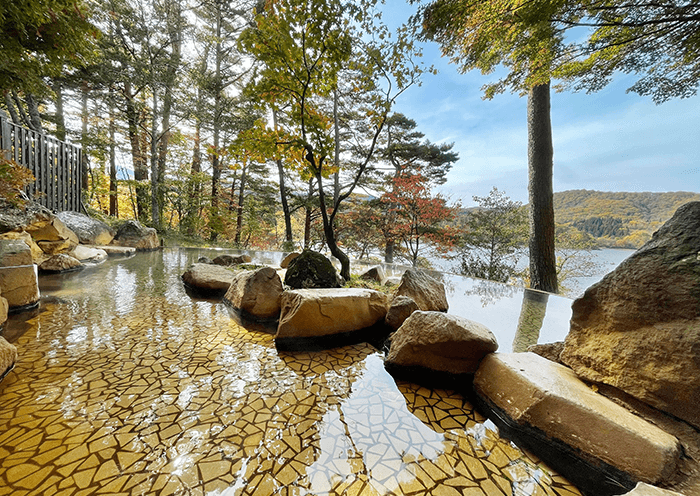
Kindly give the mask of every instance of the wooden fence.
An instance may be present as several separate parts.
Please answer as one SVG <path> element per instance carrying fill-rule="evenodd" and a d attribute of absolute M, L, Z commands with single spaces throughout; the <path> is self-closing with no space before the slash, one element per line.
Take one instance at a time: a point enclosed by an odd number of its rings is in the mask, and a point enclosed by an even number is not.
<path fill-rule="evenodd" d="M 5 157 L 29 169 L 35 177 L 35 182 L 27 187 L 26 192 L 30 198 L 55 212 L 64 211 L 81 211 L 81 170 L 82 152 L 81 148 L 61 141 L 55 138 L 27 129 L 12 122 L 0 110 L 0 148 Z"/>

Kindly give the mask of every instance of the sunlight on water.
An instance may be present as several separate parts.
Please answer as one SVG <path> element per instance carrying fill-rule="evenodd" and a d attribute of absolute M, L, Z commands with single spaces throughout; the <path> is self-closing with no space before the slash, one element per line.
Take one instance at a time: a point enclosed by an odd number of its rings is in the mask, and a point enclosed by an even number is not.
<path fill-rule="evenodd" d="M 179 276 L 202 251 L 168 250 L 109 261 L 72 275 L 41 277 L 43 301 L 40 310 L 12 318 L 4 332 L 17 345 L 21 360 L 0 385 L 0 494 L 54 493 L 89 494 L 193 494 L 205 496 L 334 494 L 389 495 L 437 494 L 479 496 L 578 496 L 578 491 L 536 459 L 499 437 L 496 429 L 459 394 L 396 381 L 384 370 L 382 353 L 366 343 L 320 352 L 277 352 L 272 334 L 239 327 L 219 301 L 188 297 Z M 523 293 L 515 293 L 514 303 L 519 312 Z M 458 283 L 452 283 L 457 292 L 467 291 Z"/>

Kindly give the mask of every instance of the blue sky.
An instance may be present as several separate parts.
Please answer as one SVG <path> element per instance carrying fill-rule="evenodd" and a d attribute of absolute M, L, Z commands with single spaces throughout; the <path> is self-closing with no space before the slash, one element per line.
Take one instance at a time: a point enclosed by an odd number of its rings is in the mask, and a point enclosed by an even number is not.
<path fill-rule="evenodd" d="M 554 151 L 554 191 L 581 189 L 605 191 L 685 191 L 700 192 L 700 97 L 671 101 L 657 106 L 649 98 L 625 91 L 635 80 L 634 76 L 621 75 L 599 93 L 552 92 L 552 120 Z M 478 71 L 462 74 L 440 54 L 438 44 L 429 43 L 424 46 L 424 62 L 438 67 L 439 75 L 424 75 L 422 87 L 412 87 L 398 100 L 395 110 L 415 120 L 426 138 L 434 142 L 453 142 L 460 157 L 440 190 L 454 200 L 460 200 L 465 207 L 474 205 L 471 196 L 486 196 L 494 185 L 512 198 L 527 204 L 527 149 L 526 98 L 511 94 L 499 94 L 492 100 L 483 100 L 481 88 L 484 83 L 494 80 L 495 76 L 482 76 Z M 412 8 L 399 0 L 392 0 L 387 10 L 395 22 L 399 16 L 408 16 Z"/>

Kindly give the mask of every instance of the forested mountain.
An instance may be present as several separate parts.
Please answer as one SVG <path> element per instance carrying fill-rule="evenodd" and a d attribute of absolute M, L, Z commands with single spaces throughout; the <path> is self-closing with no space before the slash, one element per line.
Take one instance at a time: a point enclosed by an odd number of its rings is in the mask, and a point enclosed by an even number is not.
<path fill-rule="evenodd" d="M 678 207 L 690 201 L 700 201 L 700 193 L 682 192 L 656 193 L 646 192 L 604 192 L 585 190 L 571 190 L 553 194 L 556 223 L 572 226 L 593 236 L 601 247 L 638 248 L 651 237 L 652 233 L 671 217 Z"/>

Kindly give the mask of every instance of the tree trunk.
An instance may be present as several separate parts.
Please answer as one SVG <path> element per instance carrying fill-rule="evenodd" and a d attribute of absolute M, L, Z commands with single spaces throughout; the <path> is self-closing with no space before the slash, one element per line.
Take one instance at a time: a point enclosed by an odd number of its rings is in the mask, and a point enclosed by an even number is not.
<path fill-rule="evenodd" d="M 81 175 L 82 189 L 87 195 L 89 170 L 88 151 L 88 110 L 89 88 L 87 81 L 82 81 L 81 86 L 81 144 L 82 148 L 81 161 Z"/>
<path fill-rule="evenodd" d="M 214 100 L 213 139 L 212 174 L 211 197 L 210 230 L 210 241 L 216 241 L 221 227 L 218 200 L 221 173 L 219 153 L 221 124 L 221 102 L 222 92 L 221 69 L 223 54 L 221 42 L 222 20 L 222 12 L 218 9 L 216 23 L 215 67 L 214 86 L 215 91 Z"/>
<path fill-rule="evenodd" d="M 278 171 L 280 195 L 285 224 L 285 250 L 293 250 L 293 236 L 291 218 L 291 214 L 288 202 L 285 181 L 284 169 L 282 160 L 278 159 L 276 162 Z M 273 107 L 273 123 L 275 131 L 278 129 L 277 112 Z"/>
<path fill-rule="evenodd" d="M 154 84 L 152 99 L 153 105 L 152 110 L 153 114 L 151 123 L 150 142 L 151 195 L 151 217 L 153 227 L 159 230 L 161 229 L 160 222 L 160 212 L 158 198 L 158 193 L 160 186 L 160 182 L 158 166 L 158 102 Z"/>
<path fill-rule="evenodd" d="M 337 87 L 333 93 L 333 99 L 334 133 L 335 137 L 334 164 L 338 169 L 334 174 L 333 204 L 335 209 L 338 203 L 340 194 L 340 131 L 338 109 L 338 102 Z"/>
<path fill-rule="evenodd" d="M 56 96 L 56 110 L 55 114 L 56 132 L 56 136 L 59 140 L 64 141 L 66 140 L 65 116 L 64 112 L 63 99 L 62 84 L 59 80 L 54 82 L 53 89 Z"/>
<path fill-rule="evenodd" d="M 550 112 L 550 92 L 549 83 L 533 87 L 528 93 L 527 118 L 528 130 L 529 201 L 530 205 L 529 213 L 530 231 L 529 249 L 530 287 L 536 289 L 554 293 L 558 292 L 556 269 L 555 240 L 555 231 L 552 176 L 553 172 L 553 151 Z"/>
<path fill-rule="evenodd" d="M 148 180 L 148 169 L 144 153 L 144 147 L 141 139 L 140 126 L 140 116 L 131 93 L 131 86 L 128 81 L 124 83 L 124 91 L 129 140 L 131 145 L 132 159 L 134 170 L 134 179 L 139 182 L 136 185 L 136 202 L 138 219 L 142 222 L 147 221 L 148 203 L 148 194 L 147 187 L 142 181 Z"/>
<path fill-rule="evenodd" d="M 29 117 L 30 124 L 32 129 L 40 133 L 44 133 L 44 131 L 38 106 L 38 103 L 31 94 L 27 93 L 25 98 L 27 105 Z"/>
<path fill-rule="evenodd" d="M 110 177 L 110 181 L 109 188 L 110 192 L 109 215 L 114 217 L 118 217 L 118 190 L 116 162 L 116 154 L 115 131 L 116 128 L 114 111 L 112 99 L 110 97 L 109 124 L 109 143 Z"/>
<path fill-rule="evenodd" d="M 239 189 L 237 211 L 235 241 L 236 246 L 240 248 L 240 241 L 242 229 L 243 217 L 243 209 L 245 198 L 244 194 L 247 176 L 247 165 L 242 168 Z"/>

